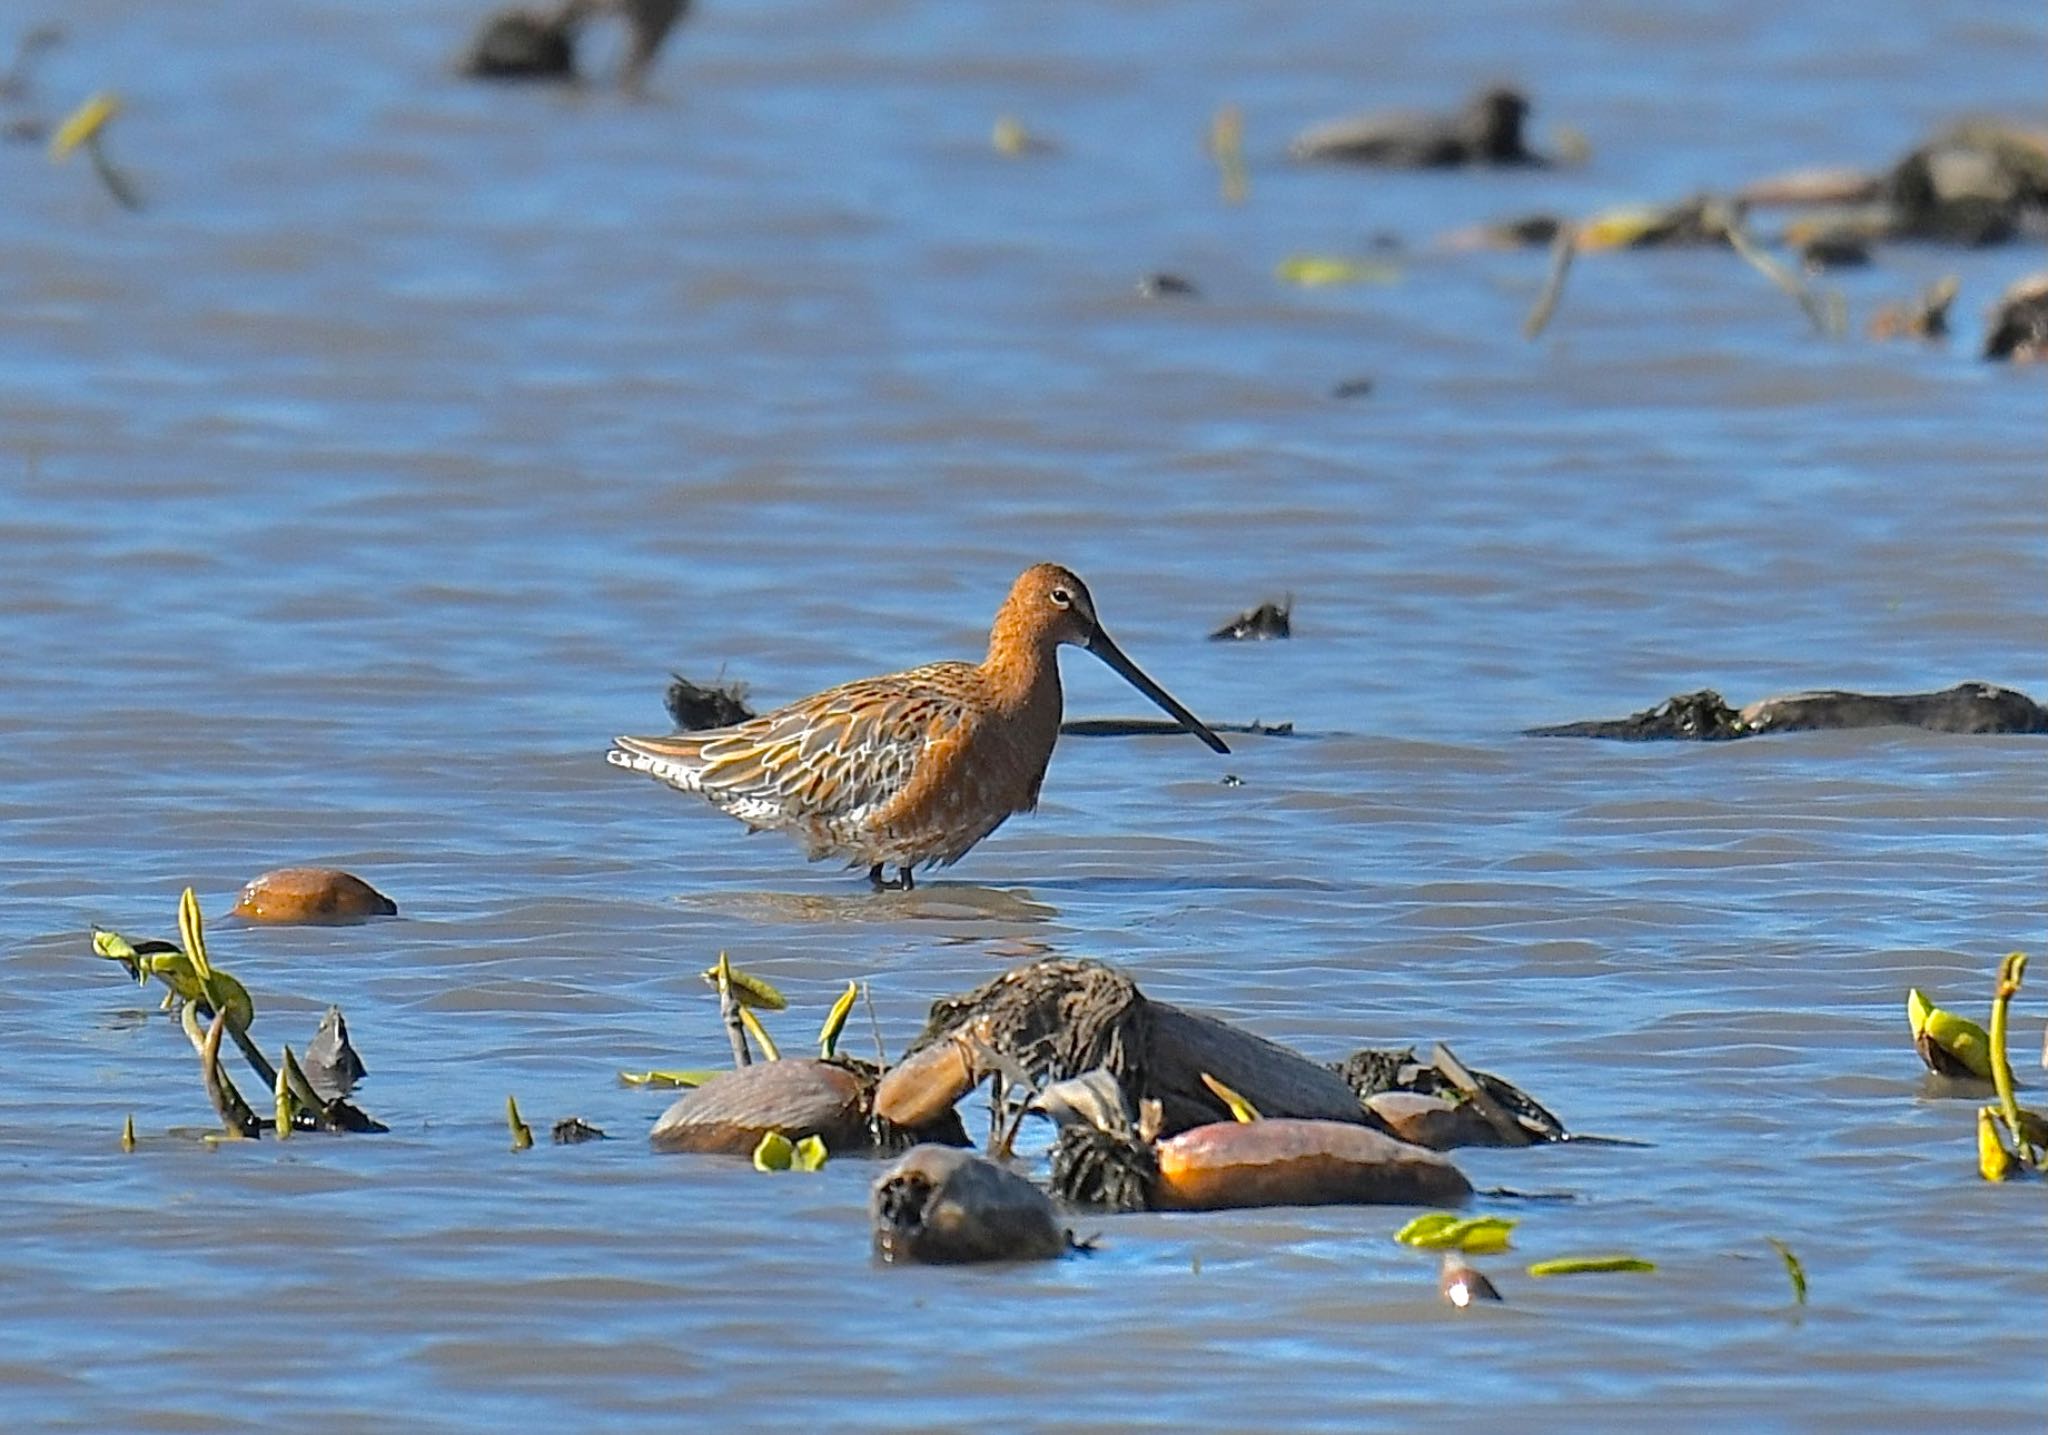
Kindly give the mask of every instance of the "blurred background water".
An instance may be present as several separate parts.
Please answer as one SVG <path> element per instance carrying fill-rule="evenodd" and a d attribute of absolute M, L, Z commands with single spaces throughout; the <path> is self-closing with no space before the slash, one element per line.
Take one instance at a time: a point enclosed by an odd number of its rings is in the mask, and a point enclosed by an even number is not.
<path fill-rule="evenodd" d="M 1879 166 L 1965 113 L 2041 114 L 2042 13 L 2012 4 L 1362 5 L 705 1 L 634 103 L 605 88 L 483 87 L 447 70 L 479 12 L 455 3 L 0 7 L 0 39 L 60 19 L 25 106 L 56 116 L 97 87 L 125 98 L 108 147 L 147 196 L 137 215 L 27 144 L 0 148 L 0 951 L 0 1177 L 12 1228 L 0 1261 L 0 1405 L 9 1428 L 672 1428 L 680 1417 L 743 1424 L 1390 1429 L 1460 1424 L 1816 1430 L 2037 1429 L 2048 1283 L 2040 1192 L 1976 1180 L 1969 1104 L 1931 1096 L 1904 1037 L 1908 985 L 1975 1012 L 2000 952 L 2042 945 L 2048 814 L 2039 740 L 1868 732 L 1646 749 L 1517 738 L 1523 725 L 1618 714 L 1708 684 L 1737 702 L 1808 685 L 1904 691 L 1976 678 L 2043 690 L 2041 378 L 1975 360 L 1980 310 L 2038 251 L 1888 246 L 1873 269 L 1829 276 L 1856 315 L 1953 272 L 1964 293 L 1950 346 L 1825 342 L 1753 271 L 1718 250 L 1586 256 L 1540 344 L 1515 333 L 1544 276 L 1542 254 L 1448 254 L 1435 235 L 1537 208 L 1580 214 L 1816 162 Z M 662 1097 L 620 1087 L 619 1069 L 718 1064 L 725 1042 L 697 973 L 721 949 L 783 986 L 804 1029 L 849 979 L 868 981 L 890 1051 L 918 1030 L 926 1003 L 1044 951 L 1127 962 L 1147 992 L 1225 1014 L 1319 1056 L 1438 1037 L 1539 1095 L 1573 1126 L 1655 1145 L 1461 1155 L 1476 1183 L 1574 1195 L 1527 1211 L 1502 1310 L 1457 1315 L 1436 1300 L 1433 1263 L 1388 1241 L 1406 1210 L 1299 1210 L 1101 1220 L 1102 1252 L 1045 1268 L 923 1272 L 870 1265 L 861 1160 L 800 1180 L 645 1149 Z M 1124 647 L 1207 719 L 1296 723 L 1218 760 L 1189 739 L 1063 741 L 1041 807 L 914 894 L 883 896 L 601 761 L 614 732 L 660 730 L 667 673 L 741 678 L 763 704 L 920 660 L 974 655 L 1014 572 L 1047 557 L 1081 570 Z M 397 897 L 402 919 L 350 930 L 214 928 L 214 953 L 255 991 L 268 1043 L 304 1040 L 328 1001 L 347 1008 L 389 1137 L 208 1149 L 175 1131 L 209 1119 L 182 1036 L 86 952 L 88 923 L 168 936 L 183 885 L 219 915 L 248 876 L 296 861 L 348 866 Z M 1388 174 L 1289 165 L 1287 136 L 1344 110 L 1456 100 L 1503 79 L 1591 141 L 1590 164 L 1556 172 Z M 1273 278 L 1290 252 L 1365 253 L 1385 234 L 1396 283 L 1306 291 Z M 507 1090 L 539 1121 L 578 1112 L 622 1140 L 511 1155 L 500 1112 Z M 1251 199 L 1225 207 L 1201 140 L 1221 103 L 1245 112 Z M 1534 1283 L 1518 1260 L 1616 1248 L 1658 1259 L 1656 1276 Z M 1204 643 L 1230 612 L 1291 591 L 1292 643 Z M 1069 714 L 1135 712 L 1113 675 L 1070 656 Z M 1007 161 L 988 142 L 1007 112 L 1056 148 Z M 1767 1234 L 1804 1256 L 1814 1302 L 1796 1315 Z M 1197 300 L 1144 301 L 1135 281 L 1163 269 L 1195 279 Z"/>

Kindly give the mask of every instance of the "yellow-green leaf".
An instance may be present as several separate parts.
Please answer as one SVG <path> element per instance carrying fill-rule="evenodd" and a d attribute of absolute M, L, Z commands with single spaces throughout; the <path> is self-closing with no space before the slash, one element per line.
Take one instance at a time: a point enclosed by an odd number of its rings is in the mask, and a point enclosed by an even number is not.
<path fill-rule="evenodd" d="M 137 1141 L 133 1117 L 131 1112 L 125 1119 L 120 1142 L 121 1149 L 125 1152 L 132 1152 L 136 1147 Z"/>
<path fill-rule="evenodd" d="M 1992 1044 L 1989 1034 L 1979 1024 L 1938 1007 L 1930 1007 L 1925 1014 L 1918 1043 L 1924 1061 L 1941 1074 L 1947 1074 L 1930 1059 L 1925 1047 L 1930 1043 L 1949 1056 L 1970 1074 L 1984 1080 L 1993 1080 Z"/>
<path fill-rule="evenodd" d="M 1808 1285 L 1802 1263 L 1786 1243 L 1776 1238 L 1766 1236 L 1767 1241 L 1779 1255 L 1785 1267 L 1793 1289 L 1796 1304 L 1802 1306 L 1808 1303 Z"/>
<path fill-rule="evenodd" d="M 1409 1221 L 1394 1237 L 1398 1242 L 1423 1249 L 1455 1250 L 1473 1254 L 1489 1254 L 1508 1249 L 1512 1231 L 1519 1222 L 1516 1218 L 1485 1216 L 1462 1218 L 1447 1212 L 1432 1212 Z"/>
<path fill-rule="evenodd" d="M 203 921 L 194 890 L 189 885 L 181 895 L 179 911 L 180 938 L 185 952 L 202 984 L 210 973 L 210 965 L 203 939 Z"/>
<path fill-rule="evenodd" d="M 1390 284 L 1399 281 L 1399 267 L 1384 263 L 1337 256 L 1306 254 L 1296 254 L 1283 259 L 1276 267 L 1276 278 L 1304 287 L 1320 287 L 1361 283 Z"/>
<path fill-rule="evenodd" d="M 1575 1274 L 1637 1272 L 1652 1272 L 1657 1268 L 1652 1262 L 1634 1257 L 1614 1255 L 1609 1256 L 1555 1259 L 1533 1263 L 1526 1268 L 1531 1277 L 1545 1277 Z"/>
<path fill-rule="evenodd" d="M 134 965 L 137 960 L 137 953 L 132 943 L 121 934 L 111 930 L 93 927 L 93 947 L 95 954 L 101 957 Z"/>
<path fill-rule="evenodd" d="M 713 1069 L 695 1069 L 691 1070 L 652 1070 L 638 1073 L 621 1071 L 619 1075 L 623 1084 L 639 1087 L 666 1087 L 693 1088 L 704 1084 L 722 1073 Z"/>
<path fill-rule="evenodd" d="M 1206 1072 L 1199 1075 L 1205 1086 L 1226 1105 L 1237 1122 L 1250 1123 L 1260 1119 L 1260 1114 L 1248 1099 Z"/>
<path fill-rule="evenodd" d="M 523 1151 L 532 1147 L 534 1139 L 531 1128 L 522 1117 L 514 1096 L 508 1095 L 506 1105 L 506 1115 L 512 1138 L 512 1150 Z"/>
<path fill-rule="evenodd" d="M 49 146 L 49 156 L 53 162 L 62 160 L 81 145 L 93 140 L 120 110 L 122 102 L 114 92 L 102 91 L 92 96 L 68 116 L 52 137 Z"/>
<path fill-rule="evenodd" d="M 849 980 L 845 990 L 834 1004 L 820 1029 L 819 1040 L 821 1055 L 826 1058 L 832 1057 L 835 1053 L 838 1040 L 849 1017 L 858 993 L 858 984 Z"/>
<path fill-rule="evenodd" d="M 253 1001 L 246 989 L 233 975 L 219 968 L 212 968 L 203 981 L 184 952 L 166 952 L 142 955 L 137 960 L 142 969 L 160 978 L 177 995 L 190 1002 L 201 1002 L 226 1014 L 230 1023 L 236 1030 L 246 1032 L 254 1018 Z"/>
<path fill-rule="evenodd" d="M 742 1004 L 739 1010 L 742 1024 L 760 1048 L 764 1056 L 770 1061 L 780 1061 L 780 1053 L 778 1048 L 750 1006 Z"/>
<path fill-rule="evenodd" d="M 788 1137 L 779 1132 L 771 1131 L 764 1134 L 754 1151 L 752 1158 L 754 1167 L 762 1172 L 785 1171 L 790 1169 L 795 1158 L 795 1147 Z"/>
<path fill-rule="evenodd" d="M 821 1137 L 814 1134 L 795 1142 L 792 1151 L 792 1169 L 807 1172 L 814 1172 L 824 1168 L 830 1154 Z"/>
<path fill-rule="evenodd" d="M 721 952 L 718 964 L 703 973 L 704 979 L 716 989 L 722 976 L 734 996 L 743 1007 L 753 1007 L 773 1011 L 786 1010 L 787 1001 L 775 987 L 764 980 L 731 965 L 726 954 Z"/>
<path fill-rule="evenodd" d="M 1635 243 L 1667 223 L 1669 219 L 1669 210 L 1648 206 L 1627 206 L 1606 211 L 1587 220 L 1578 227 L 1578 247 L 1588 250 L 1623 248 Z"/>
<path fill-rule="evenodd" d="M 287 1071 L 295 1063 L 290 1049 L 287 1045 L 284 1056 L 284 1064 L 277 1070 L 274 1083 L 274 1109 L 275 1131 L 279 1140 L 288 1139 L 292 1134 L 296 1103 L 289 1085 Z"/>
<path fill-rule="evenodd" d="M 1913 1038 L 1917 1043 L 1925 1029 L 1928 1015 L 1935 1008 L 1918 987 L 1909 989 L 1907 1007 L 1910 1030 Z"/>
<path fill-rule="evenodd" d="M 1980 1174 L 1987 1181 L 2002 1182 L 2012 1175 L 2018 1163 L 2005 1145 L 2000 1132 L 1998 1108 L 1986 1106 L 1979 1109 L 1977 1121 L 1977 1143 Z"/>

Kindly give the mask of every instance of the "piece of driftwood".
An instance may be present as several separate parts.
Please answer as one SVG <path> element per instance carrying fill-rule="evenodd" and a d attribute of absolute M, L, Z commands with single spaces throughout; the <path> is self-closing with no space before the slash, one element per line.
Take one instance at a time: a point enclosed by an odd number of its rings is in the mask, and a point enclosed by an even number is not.
<path fill-rule="evenodd" d="M 1040 1086 L 1106 1067 L 1135 1109 L 1147 1100 L 1160 1102 L 1163 1131 L 1169 1134 L 1230 1116 L 1229 1108 L 1201 1078 L 1206 1074 L 1240 1094 L 1265 1115 L 1321 1118 L 1363 1124 L 1368 1120 L 1351 1086 L 1338 1073 L 1280 1045 L 1216 1019 L 1146 998 L 1126 974 L 1098 962 L 1048 958 L 1013 969 L 960 997 L 934 1002 L 925 1028 L 878 1095 L 877 1109 L 883 1117 L 919 1116 L 952 1103 L 996 1068 L 983 1053 L 998 1053 Z"/>
<path fill-rule="evenodd" d="M 1711 689 L 1681 695 L 1623 719 L 1585 721 L 1526 729 L 1524 735 L 1544 737 L 1587 737 L 1623 740 L 1727 740 L 1773 733 L 1900 726 L 1953 734 L 2048 734 L 2048 709 L 2021 692 L 1974 681 L 1934 693 L 1870 694 L 1830 690 L 1805 692 L 1764 699 L 1736 711 Z"/>
<path fill-rule="evenodd" d="M 871 1191 L 870 1206 L 875 1254 L 889 1262 L 961 1263 L 1055 1258 L 1071 1247 L 1050 1198 L 1030 1180 L 985 1158 L 944 1145 L 915 1146 L 878 1178 Z"/>

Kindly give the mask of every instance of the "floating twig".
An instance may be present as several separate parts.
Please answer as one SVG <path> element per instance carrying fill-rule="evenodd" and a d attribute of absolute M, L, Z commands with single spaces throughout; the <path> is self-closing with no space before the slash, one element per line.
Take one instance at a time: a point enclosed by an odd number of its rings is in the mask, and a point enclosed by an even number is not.
<path fill-rule="evenodd" d="M 1559 224 L 1550 249 L 1550 267 L 1542 290 L 1522 326 L 1524 339 L 1534 342 L 1546 328 L 1562 297 L 1566 280 L 1578 247 L 1576 228 L 1569 224 Z"/>
<path fill-rule="evenodd" d="M 1794 272 L 1761 250 L 1747 235 L 1736 217 L 1729 215 L 1720 219 L 1721 230 L 1731 248 L 1749 264 L 1797 302 L 1821 337 L 1839 338 L 1847 325 L 1840 294 L 1821 297 Z"/>

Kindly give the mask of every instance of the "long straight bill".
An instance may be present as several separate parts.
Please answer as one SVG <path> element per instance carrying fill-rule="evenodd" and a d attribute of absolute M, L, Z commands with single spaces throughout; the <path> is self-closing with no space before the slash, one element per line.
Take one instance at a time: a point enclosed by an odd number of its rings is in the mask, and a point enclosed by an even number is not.
<path fill-rule="evenodd" d="M 1135 665 L 1098 625 L 1085 647 L 1216 753 L 1229 754 L 1230 748 L 1197 717 Z"/>

